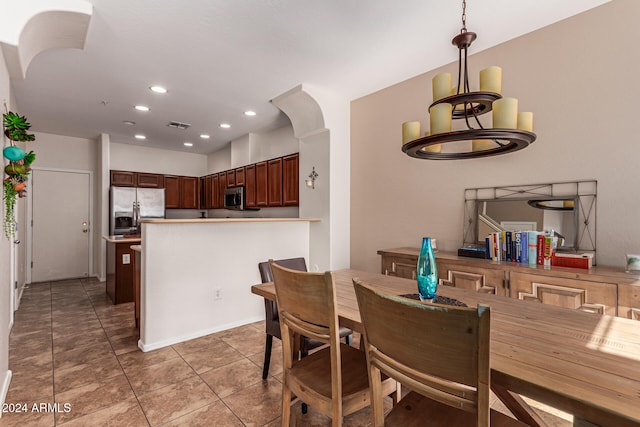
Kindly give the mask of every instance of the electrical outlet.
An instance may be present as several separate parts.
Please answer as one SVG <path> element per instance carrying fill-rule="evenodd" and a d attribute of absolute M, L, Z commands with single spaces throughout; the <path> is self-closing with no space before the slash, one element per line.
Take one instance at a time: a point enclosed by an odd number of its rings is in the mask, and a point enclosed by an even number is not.
<path fill-rule="evenodd" d="M 222 298 L 222 292 L 221 288 L 216 288 L 214 291 L 214 300 L 221 300 Z"/>

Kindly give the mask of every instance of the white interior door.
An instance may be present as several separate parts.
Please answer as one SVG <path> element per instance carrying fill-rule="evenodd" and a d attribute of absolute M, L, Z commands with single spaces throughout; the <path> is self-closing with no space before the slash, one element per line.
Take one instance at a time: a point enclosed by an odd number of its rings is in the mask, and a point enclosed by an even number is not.
<path fill-rule="evenodd" d="M 32 205 L 31 282 L 37 282 L 89 276 L 90 256 L 90 210 L 91 176 L 89 172 L 42 170 L 33 169 L 31 176 Z"/>

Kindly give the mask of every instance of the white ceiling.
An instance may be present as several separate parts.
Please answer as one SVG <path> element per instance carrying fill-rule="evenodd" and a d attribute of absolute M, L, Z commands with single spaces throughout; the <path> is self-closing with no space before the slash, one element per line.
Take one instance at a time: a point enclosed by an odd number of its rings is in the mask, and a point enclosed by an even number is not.
<path fill-rule="evenodd" d="M 450 42 L 461 26 L 461 1 L 442 0 L 90 0 L 94 8 L 84 50 L 60 49 L 45 51 L 31 62 L 25 80 L 11 82 L 19 111 L 28 117 L 35 131 L 89 138 L 105 133 L 111 134 L 111 141 L 205 154 L 219 149 L 235 138 L 288 124 L 288 120 L 269 100 L 302 83 L 333 90 L 350 101 L 456 60 L 458 51 Z M 604 3 L 604 0 L 468 0 L 467 27 L 479 35 L 470 51 L 474 53 Z M 193 126 L 185 131 L 166 127 L 169 121 L 187 122 Z M 154 84 L 164 85 L 169 91 L 166 95 L 155 94 L 147 88 Z M 133 110 L 135 104 L 148 105 L 152 111 L 144 113 Z M 249 109 L 256 111 L 258 116 L 248 118 L 242 113 Z M 133 139 L 137 132 L 148 138 L 142 142 Z M 203 133 L 211 134 L 211 139 L 204 141 L 197 136 Z M 230 129 L 218 128 L 221 122 L 232 124 Z M 124 120 L 136 121 L 135 127 L 123 124 Z M 185 141 L 194 142 L 193 148 L 183 147 Z"/>

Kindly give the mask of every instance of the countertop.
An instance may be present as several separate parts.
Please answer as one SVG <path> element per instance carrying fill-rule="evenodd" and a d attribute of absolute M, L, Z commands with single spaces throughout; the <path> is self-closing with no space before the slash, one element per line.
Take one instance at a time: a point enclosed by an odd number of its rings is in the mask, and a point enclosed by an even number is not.
<path fill-rule="evenodd" d="M 140 223 L 161 224 L 186 224 L 193 223 L 191 224 L 214 223 L 231 223 L 254 222 L 319 222 L 320 218 L 200 218 L 196 219 L 141 219 Z"/>
<path fill-rule="evenodd" d="M 114 235 L 111 235 L 107 236 L 103 236 L 103 239 L 110 243 L 140 243 L 141 241 L 141 237 L 134 237 L 124 236 Z"/>

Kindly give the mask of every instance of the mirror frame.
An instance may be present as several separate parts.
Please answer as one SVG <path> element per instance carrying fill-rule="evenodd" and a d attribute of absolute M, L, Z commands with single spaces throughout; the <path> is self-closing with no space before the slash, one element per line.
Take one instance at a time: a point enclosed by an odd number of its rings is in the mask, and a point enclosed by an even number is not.
<path fill-rule="evenodd" d="M 484 243 L 479 241 L 478 230 L 478 209 L 481 202 L 496 200 L 545 200 L 574 199 L 575 219 L 575 241 L 573 247 L 560 248 L 564 251 L 577 252 L 588 252 L 594 254 L 594 266 L 596 258 L 596 217 L 597 183 L 597 180 L 581 181 L 496 187 L 489 187 L 465 189 L 465 202 L 463 234 L 463 246 L 477 246 Z"/>

